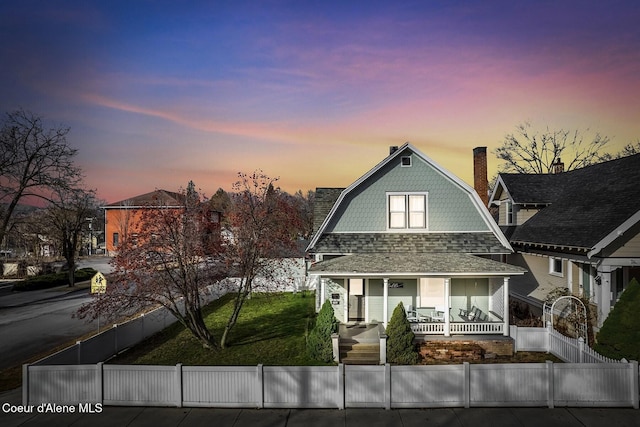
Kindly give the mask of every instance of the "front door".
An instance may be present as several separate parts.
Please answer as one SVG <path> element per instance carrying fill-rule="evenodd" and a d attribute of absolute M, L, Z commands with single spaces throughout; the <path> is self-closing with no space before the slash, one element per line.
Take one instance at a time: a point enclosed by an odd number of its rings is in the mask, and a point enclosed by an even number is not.
<path fill-rule="evenodd" d="M 365 321 L 365 306 L 364 283 L 363 279 L 348 279 L 349 294 L 348 299 L 349 299 L 348 318 L 349 321 Z"/>

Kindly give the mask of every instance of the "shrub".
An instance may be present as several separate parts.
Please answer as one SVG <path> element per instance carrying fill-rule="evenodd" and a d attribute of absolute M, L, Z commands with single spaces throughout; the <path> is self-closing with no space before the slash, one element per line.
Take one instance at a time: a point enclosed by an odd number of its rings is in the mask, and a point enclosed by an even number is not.
<path fill-rule="evenodd" d="M 330 301 L 326 300 L 318 314 L 315 325 L 307 337 L 307 350 L 310 357 L 321 362 L 329 362 L 333 361 L 333 348 L 331 335 L 337 332 L 339 323 L 335 317 L 333 308 Z"/>
<path fill-rule="evenodd" d="M 58 273 L 39 275 L 17 283 L 13 285 L 13 291 L 28 291 L 46 289 L 61 286 L 68 285 L 68 272 L 61 272 L 63 273 Z M 91 268 L 81 268 L 83 269 L 76 270 L 74 275 L 76 283 L 84 281 L 90 280 L 97 271 Z"/>
<path fill-rule="evenodd" d="M 402 302 L 400 302 L 394 311 L 386 329 L 387 339 L 387 361 L 390 363 L 408 365 L 417 363 L 418 355 L 413 341 L 415 336 L 412 331 Z"/>
<path fill-rule="evenodd" d="M 625 358 L 629 360 L 640 360 L 640 317 L 637 313 L 640 302 L 640 283 L 634 278 L 629 284 L 627 288 L 622 294 L 605 321 L 597 336 L 597 343 L 595 346 L 595 350 L 604 355 L 616 359 Z"/>

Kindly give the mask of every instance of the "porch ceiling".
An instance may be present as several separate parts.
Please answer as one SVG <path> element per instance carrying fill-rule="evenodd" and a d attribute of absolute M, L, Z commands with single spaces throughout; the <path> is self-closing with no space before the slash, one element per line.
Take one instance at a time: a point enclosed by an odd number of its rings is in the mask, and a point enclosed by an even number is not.
<path fill-rule="evenodd" d="M 332 275 L 391 276 L 415 275 L 432 276 L 475 276 L 480 275 L 501 276 L 522 275 L 527 271 L 519 267 L 464 253 L 432 253 L 410 254 L 386 253 L 382 254 L 369 254 L 347 255 L 316 263 L 310 269 L 311 273 L 327 276 Z"/>

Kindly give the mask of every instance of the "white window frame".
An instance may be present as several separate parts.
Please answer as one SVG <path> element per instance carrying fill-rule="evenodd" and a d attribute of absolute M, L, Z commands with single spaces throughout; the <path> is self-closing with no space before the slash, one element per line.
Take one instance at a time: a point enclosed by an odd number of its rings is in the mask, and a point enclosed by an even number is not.
<path fill-rule="evenodd" d="M 505 200 L 505 225 L 514 225 L 514 205 L 512 201 L 510 200 Z"/>
<path fill-rule="evenodd" d="M 556 257 L 549 257 L 549 274 L 555 276 L 560 277 L 564 277 L 565 265 L 564 259 Z M 557 271 L 555 267 L 556 267 L 556 262 L 560 262 L 560 271 Z"/>
<path fill-rule="evenodd" d="M 397 232 L 409 232 L 424 231 L 428 230 L 428 192 L 386 192 L 386 200 L 387 230 Z M 422 211 L 415 210 L 411 212 L 411 196 L 420 196 L 424 198 L 424 210 Z M 401 196 L 404 200 L 404 209 L 402 210 L 391 211 L 391 198 Z M 403 226 L 392 227 L 392 214 L 403 214 Z M 422 224 L 415 226 L 411 221 L 412 213 L 417 214 L 422 213 L 423 215 Z"/>

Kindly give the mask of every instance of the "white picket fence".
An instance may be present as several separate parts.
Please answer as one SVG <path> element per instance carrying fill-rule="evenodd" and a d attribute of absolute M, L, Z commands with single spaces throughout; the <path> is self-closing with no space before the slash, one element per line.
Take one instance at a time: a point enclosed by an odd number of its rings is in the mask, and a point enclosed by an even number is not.
<path fill-rule="evenodd" d="M 571 338 L 563 335 L 549 326 L 545 328 L 537 327 L 518 327 L 512 324 L 510 327 L 510 336 L 514 339 L 515 351 L 547 352 L 553 354 L 565 362 L 576 363 L 622 363 L 627 362 L 624 360 L 617 360 L 601 355 L 587 345 L 582 338 Z"/>
<path fill-rule="evenodd" d="M 566 406 L 611 407 L 638 407 L 638 363 L 587 363 L 475 364 L 412 366 L 365 366 L 343 365 L 323 367 L 298 367 L 236 366 L 232 367 L 111 365 L 23 366 L 23 405 L 56 404 L 100 403 L 104 405 L 141 406 L 287 408 L 336 408 L 371 407 L 387 408 L 480 407 L 539 406 L 544 407 Z"/>

